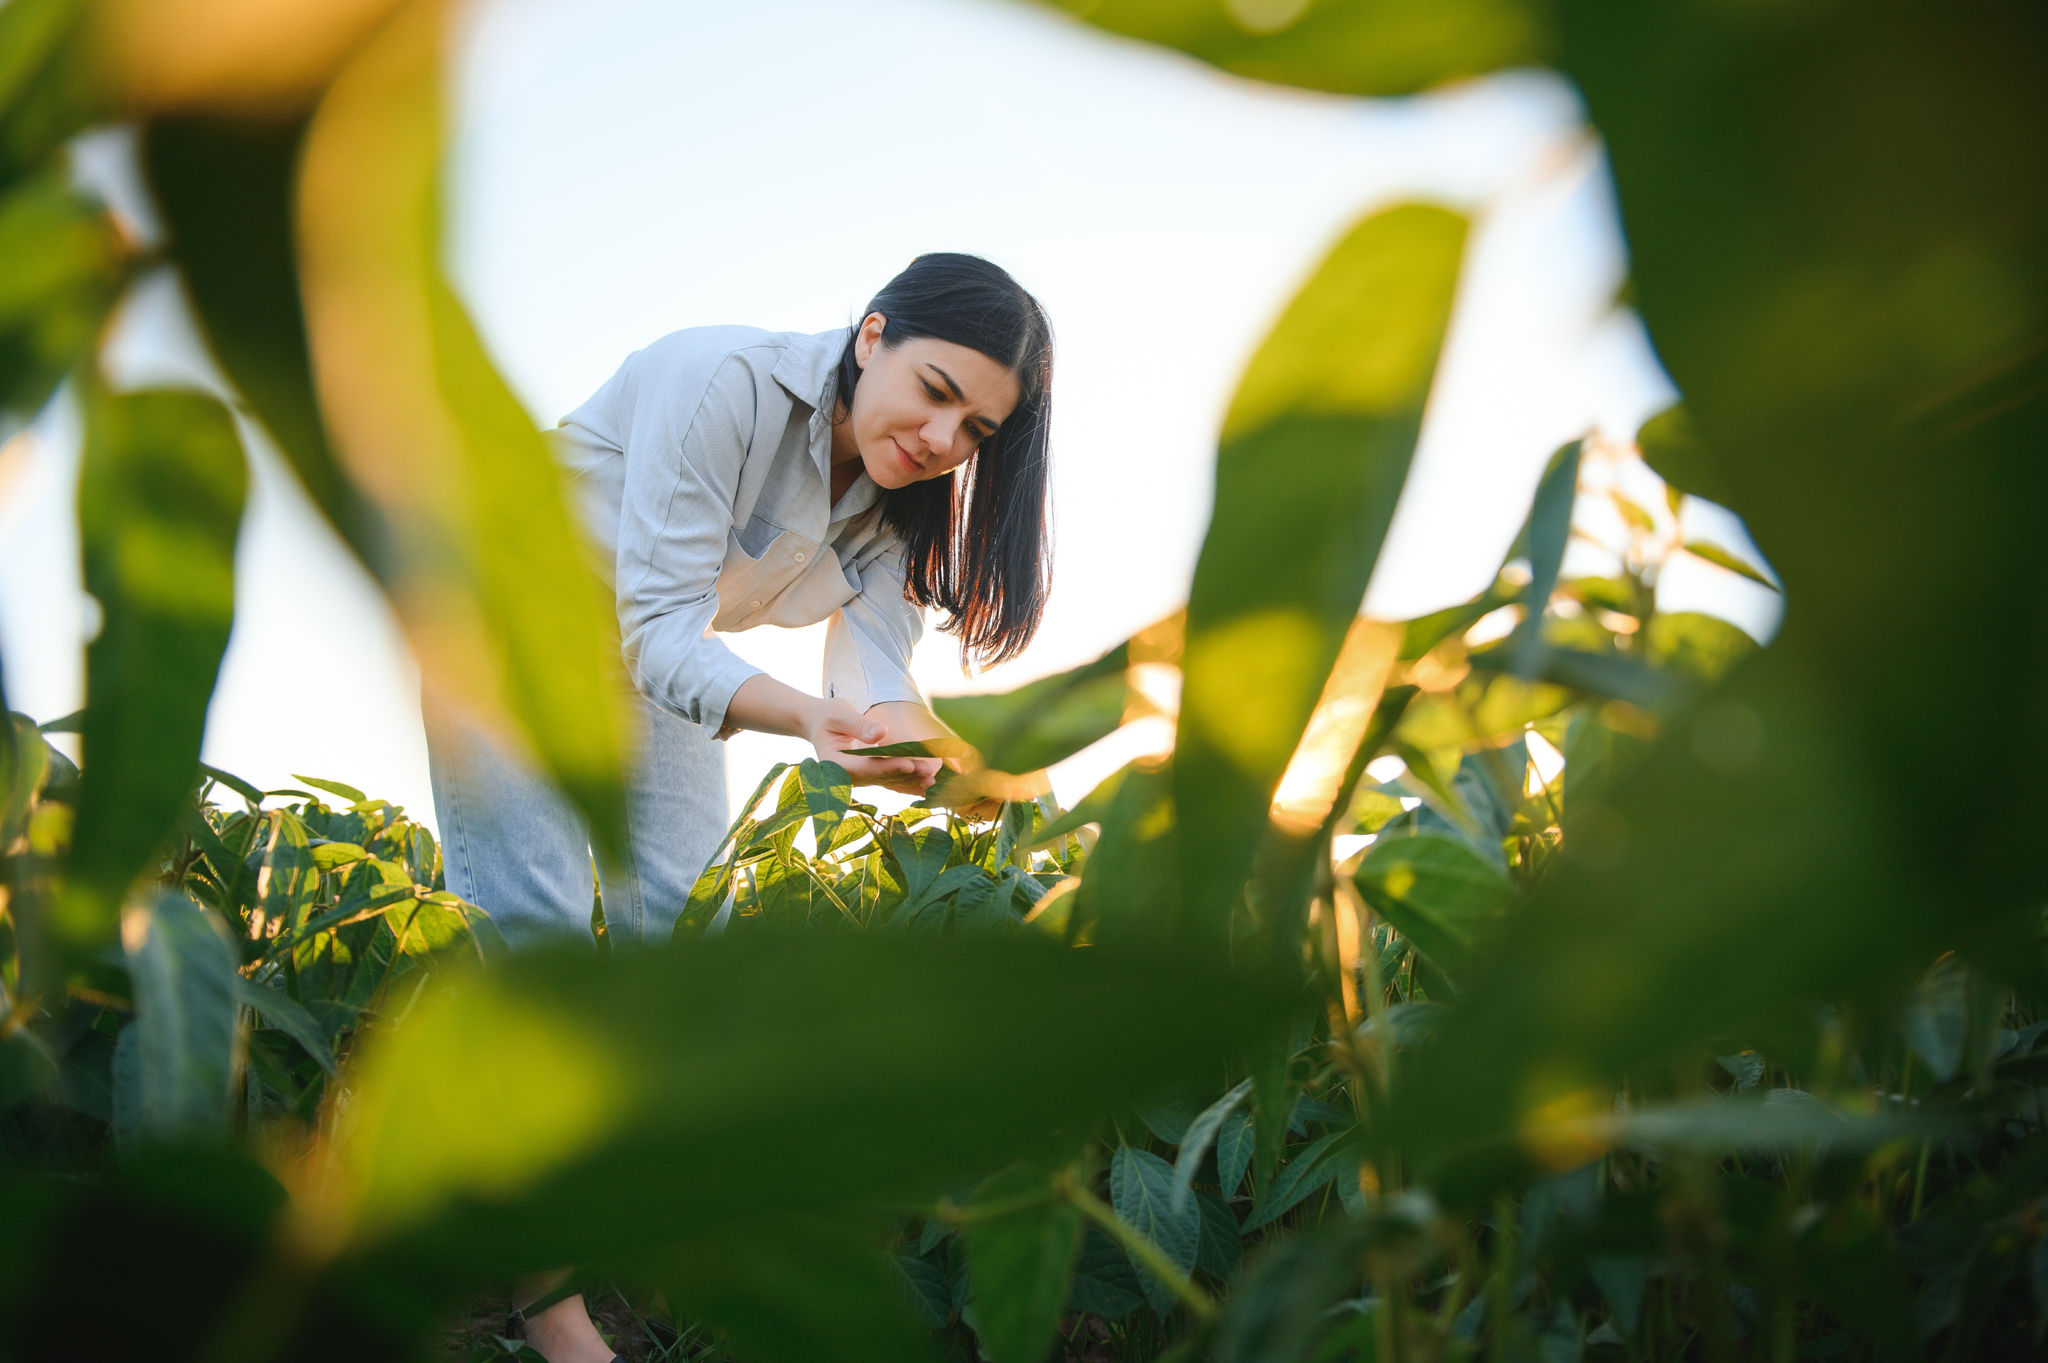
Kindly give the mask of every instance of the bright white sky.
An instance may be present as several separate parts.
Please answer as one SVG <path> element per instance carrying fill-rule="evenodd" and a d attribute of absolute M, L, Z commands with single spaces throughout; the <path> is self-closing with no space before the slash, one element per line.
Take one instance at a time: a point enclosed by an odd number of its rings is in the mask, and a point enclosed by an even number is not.
<path fill-rule="evenodd" d="M 1021 660 L 964 680 L 951 639 L 929 629 L 914 666 L 928 692 L 1004 688 L 1088 659 L 1183 602 L 1209 510 L 1215 432 L 1243 361 L 1322 251 L 1367 210 L 1413 196 L 1473 212 L 1478 224 L 1418 458 L 1366 609 L 1403 618 L 1470 596 L 1491 578 L 1550 451 L 1591 427 L 1625 438 L 1672 393 L 1633 316 L 1609 308 L 1626 267 L 1605 171 L 1568 86 L 1548 75 L 1514 73 L 1403 101 L 1358 101 L 1257 86 L 1020 4 L 988 0 L 788 0 L 748 6 L 655 0 L 487 0 L 478 6 L 460 73 L 449 251 L 455 273 L 505 371 L 541 425 L 578 405 L 631 351 L 677 327 L 726 322 L 815 331 L 856 320 L 867 297 L 921 250 L 967 250 L 999 262 L 1045 302 L 1057 332 L 1055 586 L 1042 634 Z M 238 622 L 209 718 L 206 759 L 271 787 L 299 772 L 345 780 L 432 819 L 413 672 L 386 609 L 272 458 L 260 454 L 238 567 Z M 61 406 L 0 453 L 0 647 L 11 704 L 42 720 L 82 703 L 81 647 L 94 607 L 78 585 L 75 530 L 76 428 Z M 132 382 L 196 373 L 175 290 L 159 280 L 132 309 L 115 366 Z M 1668 569 L 1661 598 L 1670 607 L 1712 609 L 1764 634 L 1777 618 L 1771 593 L 1703 564 Z M 823 628 L 734 635 L 735 649 L 786 681 L 816 691 Z M 798 741 L 746 734 L 728 745 L 736 800 L 772 761 L 808 752 Z M 1110 741 L 1054 770 L 1057 794 L 1071 803 L 1141 740 Z M 1741 551 L 1749 546 L 1733 519 L 1694 505 L 1703 534 Z M 118 197 L 120 142 L 88 157 Z"/>

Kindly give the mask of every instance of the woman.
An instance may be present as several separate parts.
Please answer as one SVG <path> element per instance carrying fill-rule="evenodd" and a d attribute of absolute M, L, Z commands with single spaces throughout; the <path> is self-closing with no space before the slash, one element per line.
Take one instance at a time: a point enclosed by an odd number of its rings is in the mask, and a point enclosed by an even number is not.
<path fill-rule="evenodd" d="M 1041 306 L 1000 268 L 969 254 L 920 255 L 869 303 L 859 326 L 810 335 L 718 326 L 678 331 L 634 354 L 556 433 L 578 507 L 612 587 L 640 726 L 621 857 L 597 862 L 608 937 L 619 948 L 664 941 L 729 820 L 722 739 L 741 729 L 803 737 L 860 783 L 922 793 L 937 773 L 937 759 L 855 757 L 846 750 L 943 734 L 908 671 L 924 606 L 942 607 L 966 657 L 992 664 L 1020 652 L 1038 627 L 1047 591 L 1050 331 Z M 512 949 L 590 934 L 591 855 L 585 825 L 546 782 L 452 715 L 429 714 L 429 760 L 450 890 L 488 910 Z M 789 686 L 736 658 L 716 634 L 768 624 L 796 627 L 827 620 L 823 697 Z M 527 1321 L 529 1342 L 552 1363 L 611 1358 L 577 1296 Z"/>

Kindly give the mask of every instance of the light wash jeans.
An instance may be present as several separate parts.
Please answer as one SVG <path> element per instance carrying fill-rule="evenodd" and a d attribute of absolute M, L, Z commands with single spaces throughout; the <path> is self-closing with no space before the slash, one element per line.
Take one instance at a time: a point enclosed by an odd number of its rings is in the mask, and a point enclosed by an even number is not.
<path fill-rule="evenodd" d="M 567 940 L 592 941 L 593 860 L 586 822 L 543 775 L 448 707 L 423 697 L 431 781 L 448 889 L 488 912 L 511 951 Z M 598 858 L 595 865 L 608 937 L 615 950 L 667 943 L 689 893 L 729 824 L 725 747 L 700 726 L 633 696 L 633 712 L 639 727 L 639 749 L 629 777 L 627 818 L 621 859 Z"/>

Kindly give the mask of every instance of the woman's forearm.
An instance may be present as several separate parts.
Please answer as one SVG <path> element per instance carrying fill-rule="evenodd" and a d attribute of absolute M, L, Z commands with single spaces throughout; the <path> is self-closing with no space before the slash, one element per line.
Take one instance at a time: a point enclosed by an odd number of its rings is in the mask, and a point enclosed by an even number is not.
<path fill-rule="evenodd" d="M 856 712 L 849 700 L 828 701 L 801 692 L 764 674 L 755 674 L 740 684 L 729 702 L 724 725 L 810 740 L 820 759 L 839 763 L 857 785 L 880 784 L 920 794 L 929 784 L 939 764 L 933 759 L 858 757 L 851 750 L 944 731 L 922 706 L 900 705 L 899 710 L 914 711 L 924 725 L 911 734 L 895 727 L 909 716 L 885 714 L 886 705 L 871 706 L 866 713 Z"/>
<path fill-rule="evenodd" d="M 724 722 L 729 726 L 760 732 L 806 738 L 810 737 L 826 702 L 761 673 L 751 676 L 738 687 L 728 705 Z"/>

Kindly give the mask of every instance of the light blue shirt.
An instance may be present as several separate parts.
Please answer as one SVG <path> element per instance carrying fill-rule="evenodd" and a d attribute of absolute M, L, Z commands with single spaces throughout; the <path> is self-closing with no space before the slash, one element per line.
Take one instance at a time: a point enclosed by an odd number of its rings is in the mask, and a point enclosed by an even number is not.
<path fill-rule="evenodd" d="M 909 658 L 922 629 L 921 609 L 905 597 L 905 545 L 881 520 L 880 490 L 863 471 L 835 505 L 830 495 L 830 418 L 848 327 L 811 335 L 720 325 L 676 331 L 633 354 L 587 402 L 563 418 L 553 436 L 578 512 L 614 588 L 625 660 L 635 687 L 652 702 L 727 738 L 726 711 L 737 687 L 761 670 L 735 656 L 717 634 L 769 624 L 793 628 L 826 620 L 823 691 L 864 708 L 882 701 L 925 701 L 909 672 Z"/>

